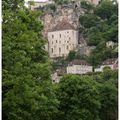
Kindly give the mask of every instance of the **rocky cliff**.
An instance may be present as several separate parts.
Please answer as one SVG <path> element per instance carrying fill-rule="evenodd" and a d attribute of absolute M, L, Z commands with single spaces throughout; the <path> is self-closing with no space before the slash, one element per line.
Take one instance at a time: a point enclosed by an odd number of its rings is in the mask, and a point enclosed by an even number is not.
<path fill-rule="evenodd" d="M 57 6 L 55 11 L 51 10 L 43 12 L 43 14 L 39 17 L 42 19 L 44 27 L 43 33 L 44 37 L 48 38 L 47 37 L 47 35 L 48 31 L 52 29 L 57 24 L 64 19 L 66 20 L 70 23 L 77 29 L 78 29 L 78 32 L 80 27 L 79 16 L 83 14 L 84 14 L 84 8 L 83 10 L 80 6 L 80 2 L 76 2 L 78 1 L 70 3 L 69 4 L 59 5 Z M 81 33 L 79 32 L 79 41 L 78 40 L 79 44 L 77 49 L 79 50 L 82 49 L 81 54 L 87 54 L 91 51 L 88 50 L 90 50 L 88 46 L 87 48 L 87 44 L 86 41 L 83 37 Z"/>

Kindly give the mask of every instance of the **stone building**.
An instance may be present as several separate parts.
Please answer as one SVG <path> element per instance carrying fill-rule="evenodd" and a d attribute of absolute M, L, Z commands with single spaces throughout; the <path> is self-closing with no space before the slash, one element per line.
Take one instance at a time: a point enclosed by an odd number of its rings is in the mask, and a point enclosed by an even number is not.
<path fill-rule="evenodd" d="M 115 44 L 113 41 L 109 41 L 107 42 L 106 43 L 106 47 L 111 48 L 113 49 Z"/>
<path fill-rule="evenodd" d="M 84 60 L 75 60 L 71 61 L 67 67 L 67 74 L 85 74 L 89 72 L 92 72 L 92 67 L 89 63 Z"/>
<path fill-rule="evenodd" d="M 116 58 L 111 58 L 113 59 L 108 59 L 103 62 L 102 65 L 101 65 L 95 69 L 95 72 L 102 72 L 105 67 L 109 67 L 113 70 L 118 69 L 118 59 Z"/>
<path fill-rule="evenodd" d="M 102 1 L 100 0 L 85 0 L 87 1 L 88 1 L 93 4 L 97 5 Z M 80 2 L 80 0 L 76 0 L 72 0 L 70 1 L 76 2 Z M 81 0 L 81 1 L 85 1 L 83 0 Z"/>
<path fill-rule="evenodd" d="M 40 7 L 46 6 L 46 5 L 50 4 L 54 4 L 54 1 L 52 0 L 41 1 L 37 0 L 30 0 L 28 1 L 34 2 L 31 6 L 30 2 L 28 2 L 28 5 L 32 11 L 33 10 L 38 9 Z"/>
<path fill-rule="evenodd" d="M 87 0 L 93 4 L 98 5 L 101 1 L 102 0 Z"/>
<path fill-rule="evenodd" d="M 76 49 L 76 48 L 78 44 L 78 31 L 69 23 L 65 20 L 64 20 L 59 23 L 48 32 L 48 49 L 49 55 L 51 58 L 62 57 L 66 57 L 68 55 L 70 51 Z"/>

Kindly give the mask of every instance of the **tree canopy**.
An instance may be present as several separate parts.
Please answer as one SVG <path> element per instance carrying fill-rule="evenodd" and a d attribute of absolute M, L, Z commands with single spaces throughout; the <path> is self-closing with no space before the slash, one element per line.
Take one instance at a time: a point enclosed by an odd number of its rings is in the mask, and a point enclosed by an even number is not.
<path fill-rule="evenodd" d="M 54 92 L 54 88 L 51 83 L 50 81 L 51 79 L 50 64 L 48 60 L 48 56 L 46 51 L 44 50 L 45 40 L 42 35 L 42 32 L 43 26 L 41 22 L 42 21 L 38 21 L 38 16 L 39 18 L 40 13 L 36 11 L 31 11 L 28 9 L 24 7 L 24 3 L 21 1 L 14 1 L 4 0 L 3 3 L 3 17 L 2 34 L 3 40 L 2 45 L 3 45 L 2 49 L 3 51 L 2 58 L 3 60 L 2 67 L 3 81 L 2 79 L 3 95 L 3 119 L 8 120 L 23 120 L 27 119 L 32 120 L 48 120 L 52 119 L 54 115 L 57 111 L 57 107 L 59 103 L 56 98 L 56 96 Z"/>
<path fill-rule="evenodd" d="M 115 52 L 116 47 L 114 46 L 115 47 L 111 49 L 106 46 L 106 42 L 111 41 L 115 42 L 113 43 L 118 43 L 118 5 L 117 1 L 113 0 L 114 1 L 104 0 L 100 3 L 100 4 L 95 7 L 95 5 L 92 9 L 92 12 L 88 12 L 82 15 L 81 15 L 79 20 L 82 26 L 83 27 L 79 28 L 83 30 L 82 33 L 86 40 L 88 45 L 91 46 L 96 46 L 96 47 L 91 54 L 89 60 L 91 63 L 92 64 L 95 66 L 99 64 L 103 61 L 108 58 L 111 58 L 118 57 L 118 54 L 116 50 Z"/>

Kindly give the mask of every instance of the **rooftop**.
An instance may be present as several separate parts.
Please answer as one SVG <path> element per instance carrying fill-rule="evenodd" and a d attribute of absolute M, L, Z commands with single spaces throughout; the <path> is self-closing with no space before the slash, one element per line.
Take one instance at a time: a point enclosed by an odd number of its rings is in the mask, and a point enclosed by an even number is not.
<path fill-rule="evenodd" d="M 71 60 L 70 65 L 88 65 L 89 66 L 90 65 L 87 61 L 83 60 L 79 60 L 77 59 L 72 61 Z"/>
<path fill-rule="evenodd" d="M 119 60 L 116 58 L 110 58 L 112 59 L 108 59 L 103 62 L 103 65 L 109 65 L 113 64 Z"/>
<path fill-rule="evenodd" d="M 50 30 L 50 32 L 55 31 L 68 30 L 75 30 L 74 26 L 70 24 L 70 23 L 65 20 L 64 20 L 59 23 L 54 27 Z"/>

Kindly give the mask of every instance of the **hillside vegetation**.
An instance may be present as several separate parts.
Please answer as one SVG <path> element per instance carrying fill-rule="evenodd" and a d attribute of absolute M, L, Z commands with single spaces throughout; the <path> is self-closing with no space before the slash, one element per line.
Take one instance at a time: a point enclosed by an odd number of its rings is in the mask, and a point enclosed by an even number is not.
<path fill-rule="evenodd" d="M 48 57 L 48 53 L 45 51 L 43 46 L 47 43 L 42 34 L 43 27 L 41 21 L 37 21 L 40 13 L 37 11 L 32 11 L 26 8 L 22 0 L 3 0 L 2 8 L 3 10 L 2 33 L 2 119 L 5 120 L 117 120 L 118 118 L 118 71 L 105 68 L 103 72 L 94 74 L 86 75 L 67 75 L 63 76 L 59 84 L 52 84 L 51 75 L 52 70 L 51 64 Z M 80 19 L 82 26 L 83 34 L 88 38 L 88 43 L 92 45 L 96 45 L 98 47 L 92 52 L 96 53 L 91 57 L 92 60 L 99 61 L 101 56 L 103 59 L 103 51 L 108 48 L 103 49 L 102 43 L 111 40 L 117 43 L 117 4 L 112 4 L 112 2 L 105 1 L 100 5 L 91 13 L 87 12 L 83 17 L 82 15 Z M 93 25 L 88 25 L 84 24 L 88 19 L 92 19 Z M 69 55 L 68 60 L 72 60 L 75 55 L 75 52 L 71 52 L 71 55 Z M 99 38 L 100 33 L 100 41 L 96 43 L 96 39 L 89 39 L 92 35 L 93 38 Z M 110 12 L 110 15 L 106 15 L 104 11 Z M 98 20 L 99 24 L 96 23 L 96 19 Z M 97 55 L 102 55 L 98 57 Z M 92 57 L 95 57 L 94 60 Z"/>

